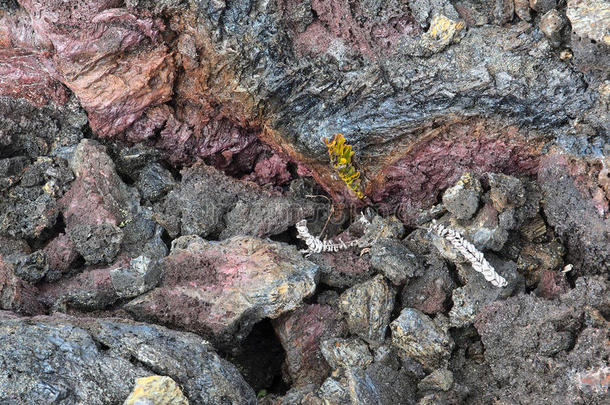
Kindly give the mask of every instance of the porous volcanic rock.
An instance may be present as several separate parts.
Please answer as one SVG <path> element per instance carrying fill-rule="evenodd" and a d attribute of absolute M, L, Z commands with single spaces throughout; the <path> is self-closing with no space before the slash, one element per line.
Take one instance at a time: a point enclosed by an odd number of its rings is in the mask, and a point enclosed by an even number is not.
<path fill-rule="evenodd" d="M 286 353 L 286 365 L 293 386 L 298 386 L 310 384 L 321 384 L 329 374 L 331 369 L 326 361 L 320 346 L 321 342 L 334 337 L 340 337 L 346 334 L 347 329 L 339 311 L 328 305 L 319 305 L 315 304 L 302 307 L 290 313 L 283 315 L 274 321 L 274 327 Z"/>
<path fill-rule="evenodd" d="M 266 317 L 277 318 L 283 313 L 297 308 L 303 299 L 313 293 L 316 286 L 317 266 L 302 257 L 295 247 L 252 237 L 235 237 L 219 242 L 208 242 L 196 236 L 175 239 L 170 255 L 162 260 L 163 279 L 160 285 L 152 291 L 129 302 L 125 307 L 136 319 L 150 321 L 196 332 L 211 340 L 215 344 L 225 346 L 243 340 L 248 334 L 255 323 Z"/>
<path fill-rule="evenodd" d="M 477 317 L 475 325 L 485 348 L 484 354 L 497 388 L 492 388 L 501 401 L 551 401 L 558 404 L 589 403 L 602 403 L 607 395 L 602 383 L 596 389 L 594 385 L 595 378 L 588 378 L 608 365 L 604 359 L 610 354 L 607 339 L 608 321 L 596 315 L 598 310 L 608 308 L 608 287 L 601 279 L 580 277 L 576 283 L 576 288 L 552 301 L 539 298 L 532 295 L 521 295 L 487 305 Z M 527 392 L 515 388 L 522 384 L 528 384 Z"/>
<path fill-rule="evenodd" d="M 0 358 L 5 366 L 0 372 L 0 401 L 10 403 L 47 404 L 54 401 L 85 402 L 95 404 L 120 403 L 127 398 L 137 378 L 159 373 L 168 376 L 181 385 L 191 404 L 213 405 L 226 401 L 232 404 L 256 404 L 255 394 L 245 382 L 235 367 L 215 354 L 211 345 L 194 334 L 174 331 L 159 326 L 123 321 L 59 316 L 51 317 L 21 318 L 0 311 Z"/>
<path fill-rule="evenodd" d="M 284 197 L 280 194 L 265 190 L 250 182 L 238 181 L 209 166 L 199 164 L 183 171 L 181 184 L 167 195 L 155 217 L 160 222 L 172 237 L 195 234 L 204 237 L 215 235 L 223 239 L 237 235 L 267 236 L 280 233 L 300 220 L 315 214 L 318 205 L 310 200 Z"/>
<path fill-rule="evenodd" d="M 36 299 L 37 291 L 35 287 L 15 275 L 13 271 L 13 266 L 9 263 L 5 262 L 1 254 L 0 256 L 0 309 L 7 310 L 11 310 L 15 312 L 27 315 L 34 315 L 42 313 L 43 309 Z"/>
<path fill-rule="evenodd" d="M 603 192 L 598 182 L 601 169 L 599 162 L 590 162 L 582 161 L 555 151 L 546 155 L 542 161 L 540 170 L 538 174 L 538 180 L 544 194 L 545 203 L 543 208 L 548 222 L 563 240 L 567 247 L 567 256 L 568 262 L 574 265 L 578 274 L 602 274 L 610 269 L 610 213 L 607 196 Z"/>

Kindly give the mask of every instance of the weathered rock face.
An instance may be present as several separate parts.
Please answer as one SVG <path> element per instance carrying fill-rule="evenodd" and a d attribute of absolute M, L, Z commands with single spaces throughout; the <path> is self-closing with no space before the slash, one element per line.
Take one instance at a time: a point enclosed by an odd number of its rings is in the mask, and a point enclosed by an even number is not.
<path fill-rule="evenodd" d="M 33 315 L 42 313 L 42 306 L 36 301 L 36 289 L 32 285 L 16 276 L 14 273 L 12 265 L 4 261 L 0 254 L 0 309 L 13 311 L 27 315 Z"/>
<path fill-rule="evenodd" d="M 0 358 L 4 366 L 0 372 L 0 401 L 10 403 L 46 404 L 58 401 L 99 404 L 122 403 L 128 396 L 137 379 L 157 372 L 170 377 L 181 385 L 191 404 L 216 404 L 224 401 L 234 404 L 256 404 L 254 392 L 244 381 L 234 366 L 217 356 L 209 344 L 193 334 L 173 331 L 158 326 L 111 320 L 80 319 L 65 317 L 17 318 L 2 312 L 0 316 Z"/>
<path fill-rule="evenodd" d="M 0 307 L 14 312 L 0 314 L 0 403 L 75 402 L 122 403 L 140 376 L 158 376 L 134 391 L 159 392 L 153 402 L 178 386 L 190 403 L 255 403 L 253 391 L 195 335 L 106 317 L 136 318 L 194 332 L 208 339 L 236 365 L 266 404 L 439 404 L 513 402 L 597 403 L 607 393 L 608 237 L 610 205 L 609 110 L 607 1 L 505 0 L 329 0 L 216 1 L 151 0 L 0 0 Z M 501 289 L 490 284 L 430 226 L 433 220 L 464 235 L 508 282 Z M 297 251 L 294 224 L 307 218 L 312 235 L 359 244 L 341 252 L 312 253 L 308 260 Z M 330 165 L 324 139 L 341 131 L 354 150 Z M 79 318 L 19 318 L 63 311 Z M 362 200 L 348 186 L 354 178 L 362 182 Z"/>
<path fill-rule="evenodd" d="M 208 166 L 196 165 L 183 171 L 183 177 L 179 187 L 169 193 L 160 210 L 155 215 L 158 222 L 162 224 L 171 236 L 184 235 L 217 236 L 222 239 L 237 235 L 267 236 L 281 233 L 300 220 L 314 215 L 320 206 L 310 200 L 283 197 L 280 193 L 267 191 L 249 182 L 235 180 Z"/>
<path fill-rule="evenodd" d="M 560 236 L 565 239 L 567 245 L 569 262 L 578 267 L 579 274 L 600 274 L 606 272 L 610 269 L 610 212 L 607 193 L 600 182 L 601 165 L 595 162 L 589 163 L 576 160 L 555 152 L 549 154 L 543 159 L 539 173 L 538 180 L 544 193 L 545 203 L 544 210 L 548 221 Z"/>
<path fill-rule="evenodd" d="M 304 259 L 295 247 L 250 237 L 235 237 L 219 243 L 208 242 L 198 237 L 183 237 L 176 240 L 171 253 L 162 262 L 163 280 L 160 286 L 148 293 L 129 302 L 125 307 L 137 319 L 146 320 L 194 331 L 208 338 L 214 343 L 223 346 L 243 340 L 248 334 L 255 323 L 266 317 L 275 318 L 299 306 L 302 300 L 314 292 L 316 285 L 317 266 Z"/>
<path fill-rule="evenodd" d="M 190 3 L 97 0 L 86 7 L 72 9 L 67 2 L 23 0 L 21 10 L 7 9 L 2 16 L 6 26 L 0 44 L 25 51 L 25 66 L 44 65 L 51 77 L 31 77 L 40 89 L 39 98 L 50 92 L 52 76 L 71 89 L 88 113 L 92 129 L 99 135 L 152 143 L 168 152 L 169 159 L 177 163 L 199 156 L 221 169 L 279 183 L 286 181 L 286 158 L 309 170 L 336 200 L 355 200 L 327 163 L 322 138 L 341 131 L 355 147 L 357 163 L 364 173 L 365 191 L 372 201 L 393 210 L 401 205 L 403 219 L 410 219 L 417 208 L 429 206 L 440 190 L 456 179 L 464 170 L 533 173 L 541 146 L 549 142 L 537 130 L 558 135 L 568 129 L 567 118 L 581 115 L 598 140 L 604 123 L 585 114 L 594 106 L 598 90 L 569 65 L 548 53 L 548 39 L 534 35 L 532 25 L 510 23 L 515 8 L 512 1 L 498 2 L 496 10 L 480 5 L 486 23 L 494 20 L 506 26 L 477 26 L 476 7 L 465 1 L 455 7 L 449 2 L 418 2 L 410 6 L 391 0 L 374 3 L 345 1 L 296 3 L 287 1 L 219 3 L 204 0 Z M 568 15 L 579 35 L 603 42 L 603 19 L 575 0 L 568 7 Z M 541 16 L 556 5 L 539 2 L 530 5 Z M 70 30 L 58 28 L 51 20 L 70 25 Z M 14 85 L 3 93 L 21 95 Z M 552 40 L 563 44 L 568 39 L 560 35 Z M 17 58 L 11 72 L 21 72 Z M 519 5 L 518 14 L 524 15 L 527 5 Z M 422 165 L 422 156 L 437 155 Z M 583 28 L 593 18 L 592 29 Z"/>
<path fill-rule="evenodd" d="M 344 335 L 347 330 L 345 323 L 341 318 L 339 311 L 329 305 L 309 305 L 300 308 L 293 312 L 282 316 L 274 321 L 275 329 L 286 352 L 286 363 L 289 376 L 295 386 L 311 384 L 321 384 L 330 372 L 330 368 L 322 355 L 321 342 L 327 339 Z"/>
<path fill-rule="evenodd" d="M 434 320 L 417 310 L 408 308 L 401 311 L 400 316 L 391 323 L 392 333 L 392 343 L 400 352 L 403 356 L 414 359 L 423 365 L 425 369 L 433 370 L 442 366 L 448 359 L 454 346 L 454 342 L 448 331 L 448 325 L 444 324 L 438 320 Z"/>
<path fill-rule="evenodd" d="M 598 337 L 608 334 L 608 322 L 598 316 L 596 308 L 608 308 L 608 290 L 600 280 L 580 278 L 575 289 L 561 296 L 558 301 L 548 301 L 531 296 L 520 296 L 487 305 L 474 323 L 485 347 L 485 358 L 490 365 L 492 374 L 501 387 L 495 391 L 501 400 L 510 401 L 526 400 L 524 395 L 528 396 L 527 401 L 551 401 L 562 404 L 583 402 L 600 403 L 607 392 L 602 381 L 597 388 L 586 384 L 594 384 L 595 378 L 588 378 L 608 366 L 602 359 L 609 354 L 607 340 Z M 529 385 L 528 394 L 512 390 L 503 384 L 523 384 Z"/>
<path fill-rule="evenodd" d="M 395 290 L 383 276 L 379 275 L 366 282 L 354 286 L 345 291 L 339 298 L 339 307 L 345 315 L 350 332 L 354 333 L 374 346 L 383 342 L 394 306 L 395 300 Z"/>

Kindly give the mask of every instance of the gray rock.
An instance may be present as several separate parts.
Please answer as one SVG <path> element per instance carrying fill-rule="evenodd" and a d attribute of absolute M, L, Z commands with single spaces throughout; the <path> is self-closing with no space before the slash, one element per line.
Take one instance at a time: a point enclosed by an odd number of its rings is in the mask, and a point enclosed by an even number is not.
<path fill-rule="evenodd" d="M 407 282 L 417 272 L 421 271 L 422 267 L 417 257 L 402 243 L 398 240 L 394 239 L 381 239 L 370 248 L 371 262 L 371 266 L 375 269 L 382 272 L 394 285 L 401 285 Z"/>
<path fill-rule="evenodd" d="M 609 324 L 607 320 L 594 314 L 600 308 L 606 308 L 609 300 L 607 280 L 579 278 L 574 289 L 554 300 L 541 299 L 533 295 L 521 295 L 487 305 L 477 317 L 475 325 L 485 349 L 484 355 L 489 368 L 491 378 L 487 385 L 495 397 L 507 403 L 550 403 L 565 404 L 584 403 L 599 404 L 607 402 L 607 393 L 603 388 L 603 380 L 607 374 L 607 364 L 602 359 L 610 354 L 607 338 Z M 518 389 L 527 383 L 528 390 Z"/>
<path fill-rule="evenodd" d="M 132 180 L 137 184 L 138 179 L 142 172 L 149 168 L 153 168 L 153 172 L 161 157 L 161 152 L 157 149 L 148 145 L 140 143 L 129 146 L 122 142 L 109 145 L 110 151 L 118 173 Z"/>
<path fill-rule="evenodd" d="M 383 342 L 394 306 L 395 300 L 395 292 L 393 287 L 387 282 L 383 276 L 379 275 L 368 281 L 354 286 L 345 291 L 339 298 L 339 308 L 344 314 L 351 332 L 357 335 L 369 343 L 376 346 Z"/>
<path fill-rule="evenodd" d="M 439 368 L 446 364 L 452 351 L 455 343 L 449 334 L 447 325 L 440 325 L 422 312 L 415 309 L 406 308 L 402 310 L 400 316 L 390 324 L 392 331 L 392 343 L 399 351 L 401 355 L 407 358 L 411 358 L 419 362 L 425 369 L 432 370 Z"/>
<path fill-rule="evenodd" d="M 530 6 L 532 9 L 540 14 L 544 14 L 558 6 L 557 5 L 557 0 L 529 0 Z"/>
<path fill-rule="evenodd" d="M 586 1 L 580 0 L 568 0 L 566 14 L 570 21 L 573 30 L 578 36 L 605 43 L 606 45 L 610 45 L 610 40 L 608 37 L 608 29 L 610 24 L 608 21 L 610 14 L 610 7 L 607 1 L 599 0 L 590 0 Z"/>
<path fill-rule="evenodd" d="M 180 384 L 192 404 L 256 404 L 255 394 L 242 378 L 236 368 L 215 354 L 211 346 L 194 334 L 172 331 L 159 326 L 112 320 L 62 317 L 16 318 L 0 314 L 0 359 L 3 365 L 0 375 L 0 402 L 17 401 L 30 404 L 71 403 L 105 404 L 122 403 L 128 396 L 136 378 L 156 374 L 169 376 Z"/>
<path fill-rule="evenodd" d="M 25 240 L 17 238 L 12 238 L 0 236 L 0 255 L 7 256 L 14 254 L 19 254 L 26 255 L 31 253 L 31 249 Z"/>
<path fill-rule="evenodd" d="M 287 198 L 278 193 L 264 190 L 253 183 L 238 181 L 209 166 L 199 164 L 182 171 L 182 182 L 166 196 L 160 208 L 155 214 L 155 218 L 168 232 L 173 237 L 180 235 L 199 235 L 203 237 L 210 235 L 219 235 L 222 240 L 237 235 L 267 236 L 280 233 L 300 220 L 313 215 L 316 211 L 317 204 L 308 199 Z"/>
<path fill-rule="evenodd" d="M 373 361 L 373 357 L 370 353 L 368 347 L 364 342 L 357 338 L 344 339 L 338 338 L 323 340 L 320 345 L 320 348 L 324 357 L 332 369 L 356 367 L 363 369 L 369 366 Z"/>
<path fill-rule="evenodd" d="M 39 250 L 27 255 L 17 254 L 7 257 L 6 260 L 12 264 L 14 269 L 14 274 L 26 281 L 32 283 L 36 283 L 44 278 L 49 269 L 49 266 L 47 256 L 44 252 Z"/>
<path fill-rule="evenodd" d="M 482 188 L 479 180 L 469 173 L 465 173 L 454 186 L 446 190 L 443 196 L 443 203 L 447 210 L 457 218 L 460 219 L 470 219 L 477 211 L 479 204 L 479 200 Z"/>
<path fill-rule="evenodd" d="M 451 291 L 457 286 L 452 273 L 449 269 L 445 260 L 435 252 L 428 255 L 424 261 L 424 270 L 410 281 L 402 290 L 401 295 L 401 300 L 402 308 L 408 307 L 417 309 L 429 315 L 439 313 L 445 312 L 450 301 Z"/>
<path fill-rule="evenodd" d="M 80 224 L 71 228 L 68 233 L 78 252 L 85 260 L 88 264 L 111 263 L 118 253 L 120 249 L 123 238 L 123 231 L 118 227 L 110 222 L 99 225 Z"/>
<path fill-rule="evenodd" d="M 515 10 L 515 14 L 522 20 L 526 21 L 530 21 L 531 20 L 531 16 L 529 0 L 514 0 Z"/>
<path fill-rule="evenodd" d="M 146 166 L 139 174 L 136 186 L 140 192 L 142 198 L 151 202 L 157 201 L 172 189 L 176 183 L 170 171 L 166 169 L 159 163 L 153 163 Z"/>
<path fill-rule="evenodd" d="M 159 282 L 161 275 L 161 267 L 157 261 L 145 256 L 140 256 L 131 260 L 128 268 L 119 268 L 110 270 L 110 275 L 113 287 L 114 287 L 118 296 L 122 298 L 132 298 L 142 294 L 154 288 Z"/>
<path fill-rule="evenodd" d="M 365 369 L 354 367 L 347 370 L 346 375 L 347 382 L 351 398 L 351 403 L 360 405 L 373 404 L 383 405 L 386 404 L 408 404 L 415 403 L 415 388 L 416 384 L 413 377 L 397 360 L 397 356 L 394 353 L 389 361 L 375 362 Z"/>
<path fill-rule="evenodd" d="M 454 381 L 453 374 L 450 370 L 444 369 L 440 369 L 433 372 L 420 381 L 417 388 L 421 391 L 448 391 L 452 386 Z"/>
<path fill-rule="evenodd" d="M 355 367 L 347 369 L 346 373 L 349 389 L 351 404 L 358 405 L 373 404 L 378 405 L 382 404 L 381 399 L 379 396 L 379 388 L 369 377 L 364 370 Z"/>
<path fill-rule="evenodd" d="M 548 223 L 562 239 L 567 251 L 566 261 L 574 265 L 577 274 L 602 274 L 607 272 L 610 267 L 610 218 L 603 218 L 593 202 L 584 198 L 582 190 L 591 186 L 587 182 L 586 177 L 579 177 L 573 174 L 569 156 L 558 153 L 550 153 L 542 159 L 538 177 L 543 193 L 545 202 L 543 206 L 545 217 Z"/>
<path fill-rule="evenodd" d="M 470 265 L 458 265 L 459 274 L 465 283 L 464 287 L 460 287 L 453 290 L 452 297 L 453 305 L 449 313 L 450 321 L 452 327 L 465 327 L 471 325 L 474 321 L 477 314 L 483 306 L 498 299 L 505 298 L 516 293 L 523 292 L 525 285 L 523 277 L 516 270 L 516 264 L 511 261 L 505 261 L 491 255 L 487 255 L 487 259 L 497 272 L 507 280 L 508 284 L 505 288 L 499 288 L 494 286 L 487 282 L 481 274 L 474 271 Z"/>
<path fill-rule="evenodd" d="M 23 99 L 6 97 L 0 97 L 0 127 L 4 130 L 1 142 L 0 157 L 15 156 L 26 156 L 30 158 L 47 155 L 59 156 L 72 146 L 77 144 L 83 136 L 82 129 L 88 122 L 86 113 L 80 106 L 76 98 L 72 98 L 65 105 L 58 105 L 52 102 L 42 107 L 36 107 Z"/>
<path fill-rule="evenodd" d="M 405 233 L 405 228 L 403 223 L 393 215 L 385 218 L 378 215 L 375 215 L 370 221 L 369 225 L 364 226 L 364 233 L 361 238 L 363 245 L 371 245 L 377 241 L 384 238 L 388 238 L 401 239 Z M 355 221 L 356 226 L 361 226 L 361 221 Z"/>
<path fill-rule="evenodd" d="M 526 192 L 523 184 L 518 178 L 500 173 L 489 173 L 488 177 L 490 188 L 489 196 L 495 209 L 499 212 L 503 212 L 510 209 L 521 207 L 526 201 Z"/>
<path fill-rule="evenodd" d="M 13 271 L 13 266 L 9 263 L 4 261 L 2 256 L 0 256 L 0 309 L 14 311 L 19 314 L 32 315 L 43 313 L 44 309 L 38 301 L 39 291 L 33 286 L 15 275 Z"/>
<path fill-rule="evenodd" d="M 152 259 L 160 259 L 168 254 L 167 246 L 161 238 L 163 228 L 153 220 L 153 214 L 149 207 L 138 207 L 137 211 L 125 225 L 122 229 L 123 233 L 123 238 L 121 247 L 121 251 L 125 253 L 131 257 L 146 256 Z"/>
<path fill-rule="evenodd" d="M 607 73 L 610 63 L 610 39 L 608 36 L 610 9 L 608 2 L 601 0 L 581 1 L 583 0 L 570 0 L 567 5 L 566 14 L 571 23 L 572 31 L 571 41 L 574 52 L 574 61 L 579 64 L 583 70 L 597 69 Z"/>
<path fill-rule="evenodd" d="M 560 45 L 561 41 L 560 33 L 565 23 L 564 19 L 558 10 L 552 9 L 542 16 L 540 23 L 540 28 L 545 35 L 550 41 L 552 45 L 556 47 Z"/>
<path fill-rule="evenodd" d="M 495 23 L 499 25 L 503 25 L 511 21 L 512 21 L 514 15 L 515 9 L 513 0 L 495 0 L 494 19 Z"/>
<path fill-rule="evenodd" d="M 336 377 L 328 377 L 320 387 L 319 391 L 319 395 L 322 400 L 325 400 L 332 404 L 339 404 L 341 405 L 346 404 L 346 405 L 351 403 L 350 400 L 349 388 L 344 378 L 340 380 Z"/>

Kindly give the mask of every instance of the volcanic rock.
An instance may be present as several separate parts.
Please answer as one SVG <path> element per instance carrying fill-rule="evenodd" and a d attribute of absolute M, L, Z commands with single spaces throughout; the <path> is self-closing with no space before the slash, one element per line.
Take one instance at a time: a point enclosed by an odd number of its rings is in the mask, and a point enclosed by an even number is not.
<path fill-rule="evenodd" d="M 236 368 L 215 354 L 211 345 L 194 334 L 173 331 L 159 326 L 123 321 L 84 318 L 58 317 L 19 318 L 0 313 L 0 358 L 5 366 L 0 373 L 0 400 L 4 402 L 21 401 L 31 404 L 47 404 L 51 401 L 61 401 L 86 402 L 94 404 L 121 403 L 127 398 L 136 379 L 158 373 L 169 377 L 180 384 L 192 404 L 212 404 L 226 401 L 236 404 L 256 404 L 254 392 L 243 380 Z"/>
<path fill-rule="evenodd" d="M 327 339 L 344 335 L 347 328 L 338 311 L 332 307 L 325 305 L 307 305 L 287 314 L 283 315 L 274 321 L 274 327 L 286 352 L 286 365 L 291 380 L 294 386 L 298 386 L 310 384 L 321 384 L 329 374 L 330 368 L 324 358 L 320 344 Z"/>
<path fill-rule="evenodd" d="M 221 242 L 209 242 L 197 237 L 182 237 L 174 241 L 171 253 L 161 261 L 163 280 L 157 288 L 129 302 L 125 307 L 136 319 L 151 321 L 196 332 L 210 339 L 213 343 L 225 346 L 241 341 L 247 336 L 255 323 L 266 317 L 275 318 L 298 307 L 303 299 L 314 292 L 316 285 L 317 266 L 303 258 L 295 247 L 251 237 L 242 237 L 229 238 Z"/>
<path fill-rule="evenodd" d="M 345 291 L 339 298 L 339 308 L 344 313 L 350 332 L 357 335 L 375 347 L 384 341 L 391 314 L 393 310 L 395 301 L 395 290 L 386 280 L 383 276 L 379 275 L 366 282 L 354 286 Z"/>
<path fill-rule="evenodd" d="M 401 355 L 407 358 L 411 358 L 422 364 L 426 369 L 433 370 L 443 365 L 448 359 L 454 346 L 454 342 L 448 331 L 448 327 L 439 323 L 416 309 L 407 308 L 402 310 L 400 316 L 391 323 L 392 335 L 392 344 L 400 351 Z"/>

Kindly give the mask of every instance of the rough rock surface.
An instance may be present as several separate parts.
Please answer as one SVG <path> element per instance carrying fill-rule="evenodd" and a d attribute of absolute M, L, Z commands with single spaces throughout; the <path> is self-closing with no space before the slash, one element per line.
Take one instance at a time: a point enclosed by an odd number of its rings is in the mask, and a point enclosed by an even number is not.
<path fill-rule="evenodd" d="M 575 289 L 561 296 L 558 301 L 549 301 L 529 295 L 522 295 L 487 305 L 479 315 L 475 324 L 485 348 L 485 357 L 495 381 L 499 384 L 495 391 L 499 399 L 505 401 L 550 401 L 561 404 L 574 403 L 602 403 L 608 391 L 603 388 L 603 382 L 596 388 L 592 386 L 583 390 L 585 384 L 593 382 L 587 376 L 608 366 L 605 359 L 609 350 L 606 339 L 608 331 L 608 322 L 603 318 L 595 321 L 596 308 L 608 308 L 608 288 L 601 280 L 579 278 Z M 529 388 L 527 393 L 509 388 L 526 383 Z"/>
<path fill-rule="evenodd" d="M 32 315 L 42 313 L 42 307 L 37 301 L 36 296 L 37 290 L 27 282 L 21 279 L 14 274 L 13 267 L 10 263 L 5 262 L 0 254 L 0 309 L 6 310 L 10 310 L 27 315 Z"/>
<path fill-rule="evenodd" d="M 313 293 L 316 286 L 317 266 L 302 257 L 295 247 L 251 237 L 236 237 L 220 242 L 209 242 L 195 236 L 175 239 L 171 254 L 162 260 L 163 280 L 158 287 L 126 304 L 125 308 L 137 319 L 155 322 L 196 332 L 218 345 L 227 345 L 245 339 L 255 323 L 266 317 L 275 318 L 299 306 L 302 300 Z"/>
<path fill-rule="evenodd" d="M 375 269 L 382 272 L 394 285 L 398 286 L 406 283 L 415 273 L 419 273 L 422 266 L 414 253 L 409 250 L 406 246 L 396 239 L 379 239 L 371 248 L 371 266 Z"/>
<path fill-rule="evenodd" d="M 338 311 L 331 306 L 314 304 L 302 307 L 290 313 L 284 315 L 274 321 L 274 326 L 279 338 L 286 353 L 286 365 L 293 386 L 312 384 L 321 384 L 330 372 L 330 368 L 325 359 L 320 344 L 327 339 L 344 335 L 346 331 L 346 326 Z"/>
<path fill-rule="evenodd" d="M 598 175 L 600 169 L 599 165 L 574 160 L 555 151 L 546 156 L 542 161 L 538 179 L 544 194 L 545 203 L 544 210 L 547 220 L 554 228 L 558 235 L 564 239 L 568 250 L 567 254 L 568 262 L 574 264 L 579 274 L 595 274 L 607 272 L 610 267 L 610 217 L 607 197 L 599 192 Z"/>
<path fill-rule="evenodd" d="M 254 184 L 235 180 L 208 166 L 196 165 L 182 172 L 182 181 L 178 187 L 167 196 L 160 211 L 155 216 L 173 238 L 179 235 L 199 235 L 203 237 L 214 235 L 222 239 L 237 235 L 267 236 L 281 233 L 301 219 L 314 215 L 317 205 L 310 200 L 284 198 L 279 194 L 263 190 Z"/>
<path fill-rule="evenodd" d="M 332 369 L 356 367 L 365 368 L 369 366 L 374 360 L 367 345 L 363 341 L 357 338 L 355 339 L 332 338 L 322 342 L 320 347 L 326 360 Z"/>
<path fill-rule="evenodd" d="M 374 346 L 383 343 L 395 302 L 395 290 L 380 274 L 368 281 L 354 286 L 345 291 L 339 298 L 339 308 L 346 316 L 346 320 L 350 331 Z"/>
<path fill-rule="evenodd" d="M 401 311 L 400 316 L 390 324 L 392 331 L 392 344 L 400 351 L 401 355 L 415 360 L 422 364 L 426 369 L 433 370 L 442 366 L 448 359 L 454 346 L 454 342 L 448 331 L 448 326 L 438 319 L 434 320 L 416 309 L 407 308 Z"/>
<path fill-rule="evenodd" d="M 464 286 L 454 289 L 452 293 L 452 299 L 453 305 L 449 313 L 451 327 L 464 327 L 470 325 L 474 320 L 476 315 L 484 305 L 496 300 L 505 298 L 509 296 L 524 291 L 524 283 L 522 277 L 516 272 L 516 264 L 513 262 L 500 260 L 496 257 L 489 257 L 488 259 L 496 271 L 506 279 L 508 283 L 507 287 L 503 288 L 498 288 L 488 283 L 481 275 L 477 273 L 469 266 L 458 265 L 461 274 L 466 274 L 467 282 Z"/>
<path fill-rule="evenodd" d="M 459 219 L 469 219 L 475 214 L 478 209 L 481 190 L 481 185 L 478 179 L 469 173 L 465 173 L 455 185 L 447 189 L 443 194 L 443 203 L 446 209 Z"/>
<path fill-rule="evenodd" d="M 225 401 L 236 404 L 256 404 L 254 392 L 248 387 L 234 366 L 217 356 L 209 344 L 193 334 L 173 331 L 158 326 L 113 320 L 61 317 L 18 318 L 0 312 L 0 358 L 4 366 L 0 372 L 0 400 L 10 403 L 46 404 L 58 401 L 99 404 L 120 403 L 127 398 L 136 379 L 157 373 L 168 376 L 180 384 L 192 404 L 216 404 Z"/>
<path fill-rule="evenodd" d="M 200 156 L 219 168 L 252 173 L 260 162 L 291 159 L 303 164 L 335 198 L 352 198 L 325 160 L 325 148 L 320 139 L 339 131 L 347 135 L 365 163 L 366 191 L 373 201 L 396 207 L 399 200 L 407 205 L 403 216 L 407 218 L 467 169 L 530 173 L 536 168 L 538 146 L 547 142 L 536 130 L 559 132 L 568 128 L 567 119 L 593 108 L 595 90 L 589 90 L 588 81 L 560 59 L 545 54 L 545 40 L 534 34 L 532 25 L 512 24 L 513 1 L 497 1 L 494 10 L 465 1 L 454 6 L 448 2 L 415 2 L 411 7 L 394 1 L 356 2 L 351 8 L 346 1 L 294 3 L 286 2 L 228 4 L 200 1 L 187 5 L 181 2 L 154 3 L 133 1 L 126 4 L 97 0 L 85 9 L 71 9 L 67 3 L 24 0 L 20 12 L 6 10 L 7 29 L 3 36 L 4 46 L 21 48 L 32 60 L 23 62 L 27 67 L 40 63 L 75 94 L 89 114 L 92 129 L 100 135 L 140 141 L 150 140 L 177 162 Z M 574 1 L 567 7 L 573 23 L 595 27 L 593 31 L 579 34 L 598 38 L 603 29 L 603 1 L 591 10 Z M 417 167 L 418 155 L 435 151 L 439 157 L 426 167 Z M 555 6 L 539 0 L 530 6 L 542 15 Z M 70 25 L 70 30 L 62 30 L 49 22 L 51 17 Z M 478 24 L 477 7 L 487 23 L 494 21 L 504 26 Z M 413 186 L 400 190 L 397 181 L 409 178 Z M 44 78 L 33 78 L 49 94 Z M 261 173 L 261 177 L 278 178 L 275 173 Z M 275 154 L 259 140 L 268 143 L 279 152 Z M 370 144 L 377 137 L 383 137 L 383 144 Z M 527 125 L 532 131 L 519 131 L 518 126 Z M 590 25 L 590 15 L 602 22 Z M 283 162 L 275 171 L 287 171 Z M 507 116 L 509 126 L 497 116 Z M 443 86 L 430 85 L 439 79 Z M 418 193 L 411 192 L 429 183 Z"/>
<path fill-rule="evenodd" d="M 271 0 L 267 1 L 169 0 L 0 0 L 0 304 L 2 324 L 14 322 L 0 346 L 0 373 L 0 396 L 9 393 L 8 404 L 65 402 L 123 403 L 138 377 L 156 375 L 173 379 L 191 403 L 254 403 L 254 389 L 261 404 L 470 404 L 511 403 L 602 404 L 608 391 L 608 286 L 610 195 L 610 109 L 608 5 L 607 0 Z M 459 232 L 478 249 L 510 283 L 502 290 L 489 285 L 445 242 L 429 232 L 432 219 Z M 358 243 L 344 251 L 301 256 L 294 223 L 305 218 L 313 236 Z M 324 142 L 340 131 L 347 142 L 337 158 Z M 172 332 L 155 325 L 133 324 L 133 317 L 197 333 Z M 207 338 L 234 367 L 219 360 L 199 337 Z M 362 185 L 362 200 L 349 190 L 356 178 Z"/>

